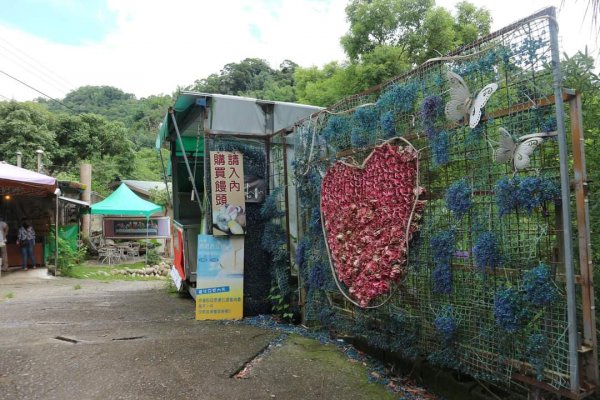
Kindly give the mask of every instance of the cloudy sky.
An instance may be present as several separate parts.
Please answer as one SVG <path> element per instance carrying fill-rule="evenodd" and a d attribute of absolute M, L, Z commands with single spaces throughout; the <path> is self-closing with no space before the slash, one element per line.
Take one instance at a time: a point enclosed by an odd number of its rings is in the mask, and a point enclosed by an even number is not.
<path fill-rule="evenodd" d="M 140 98 L 155 94 L 171 94 L 175 89 L 217 72 L 227 63 L 240 61 L 248 57 L 264 58 L 275 68 L 287 58 L 305 67 L 345 59 L 338 40 L 347 30 L 344 9 L 349 0 L 170 0 L 165 2 L 149 0 L 0 0 L 0 99 L 29 100 L 40 96 L 33 88 L 55 98 L 62 98 L 70 91 L 84 85 L 108 85 L 117 87 Z M 571 55 L 586 45 L 596 55 L 598 51 L 589 16 L 583 21 L 588 0 L 565 0 L 559 11 L 560 34 L 562 49 Z M 561 6 L 561 0 L 470 0 L 474 4 L 488 8 L 494 17 L 493 30 L 498 29 L 547 6 Z M 457 0 L 437 0 L 437 4 L 452 9 Z"/>

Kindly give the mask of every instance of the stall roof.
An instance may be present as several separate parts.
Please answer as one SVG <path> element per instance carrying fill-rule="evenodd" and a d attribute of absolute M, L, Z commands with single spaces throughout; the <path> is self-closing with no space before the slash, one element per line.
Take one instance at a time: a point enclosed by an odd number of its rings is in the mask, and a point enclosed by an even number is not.
<path fill-rule="evenodd" d="M 0 162 L 0 193 L 12 195 L 28 195 L 43 196 L 55 194 L 57 187 L 57 179 L 46 175 L 18 167 L 4 162 Z"/>
<path fill-rule="evenodd" d="M 225 135 L 244 135 L 265 136 L 291 126 L 298 121 L 320 111 L 321 107 L 284 102 L 259 100 L 253 98 L 196 92 L 182 92 L 177 98 L 173 107 L 175 115 L 186 150 L 190 151 L 198 147 L 197 128 L 185 133 L 185 124 L 191 121 L 198 122 L 194 117 L 194 111 L 205 107 L 209 110 L 209 114 L 205 116 L 210 132 Z M 156 148 L 159 149 L 174 128 L 168 112 L 164 119 L 156 141 Z"/>
<path fill-rule="evenodd" d="M 59 200 L 70 203 L 80 206 L 85 207 L 90 207 L 90 205 L 88 202 L 71 198 L 63 196 L 59 196 Z"/>
<path fill-rule="evenodd" d="M 123 184 L 124 183 L 133 190 L 145 195 L 150 195 L 152 190 L 165 190 L 170 189 L 170 182 L 167 188 L 166 182 L 158 181 L 150 181 L 128 180 L 123 180 Z"/>
<path fill-rule="evenodd" d="M 91 214 L 113 215 L 142 216 L 148 217 L 157 212 L 162 211 L 162 207 L 158 205 L 141 198 L 137 195 L 123 183 L 122 183 L 120 187 L 104 200 L 91 206 Z"/>

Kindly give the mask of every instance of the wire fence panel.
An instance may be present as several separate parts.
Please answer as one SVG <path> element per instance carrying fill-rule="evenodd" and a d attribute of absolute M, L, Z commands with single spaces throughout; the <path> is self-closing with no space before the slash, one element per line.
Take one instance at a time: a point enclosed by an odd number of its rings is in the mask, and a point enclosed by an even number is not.
<path fill-rule="evenodd" d="M 290 182 L 299 198 L 298 225 L 301 229 L 294 259 L 306 294 L 304 313 L 307 321 L 364 338 L 370 345 L 410 357 L 425 357 L 434 364 L 451 367 L 487 381 L 509 383 L 516 373 L 526 375 L 557 390 L 570 389 L 569 349 L 561 207 L 572 207 L 561 203 L 560 164 L 557 137 L 557 113 L 564 110 L 555 108 L 553 70 L 549 15 L 547 9 L 449 55 L 429 62 L 383 85 L 348 98 L 294 126 L 294 182 Z M 410 146 L 405 142 L 393 139 L 401 136 L 418 150 L 418 179 L 414 185 L 425 188 L 418 198 L 426 203 L 414 213 L 420 229 L 411 236 L 405 263 L 400 257 L 394 268 L 405 271 L 400 280 L 389 279 L 389 290 L 357 306 L 350 286 L 339 279 L 341 255 L 331 265 L 329 255 L 331 245 L 348 248 L 344 234 L 333 240 L 320 220 L 331 216 L 320 210 L 322 182 L 337 164 L 360 165 L 384 143 L 392 143 L 397 152 Z M 368 198 L 384 186 L 363 193 Z M 354 226 L 362 220 L 358 207 Z M 391 227 L 381 226 L 375 237 Z M 343 229 L 354 230 L 352 222 Z M 366 266 L 355 264 L 356 272 Z"/>

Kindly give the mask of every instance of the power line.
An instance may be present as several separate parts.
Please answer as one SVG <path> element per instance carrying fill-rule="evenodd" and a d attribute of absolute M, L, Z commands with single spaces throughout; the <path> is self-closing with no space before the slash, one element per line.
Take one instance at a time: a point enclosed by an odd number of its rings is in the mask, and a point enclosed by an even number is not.
<path fill-rule="evenodd" d="M 42 69 L 38 69 L 35 65 L 29 64 L 33 67 L 37 69 L 44 74 L 48 75 L 48 77 L 63 87 L 70 88 L 74 87 L 74 85 L 66 79 L 60 75 L 44 65 L 36 59 L 22 50 L 18 47 L 14 45 L 9 41 L 1 37 L 0 36 L 0 40 L 6 44 L 14 49 L 14 52 L 3 46 L 2 47 L 11 52 L 19 58 L 20 58 L 15 52 L 21 53 L 24 56 L 30 60 L 35 64 L 39 65 Z M 27 62 L 27 59 L 22 61 Z M 46 70 L 47 72 L 41 71 Z"/>
<path fill-rule="evenodd" d="M 0 93 L 0 97 L 6 100 L 10 101 L 12 99 L 7 98 L 9 97 L 4 96 L 1 94 Z"/>
<path fill-rule="evenodd" d="M 66 105 L 60 101 L 44 93 L 30 85 L 11 75 L 1 70 L 0 69 L 0 73 L 1 73 L 18 82 L 41 94 L 44 96 L 70 110 L 76 113 L 79 113 L 76 110 Z"/>
<path fill-rule="evenodd" d="M 5 54 L 9 60 L 10 56 L 14 57 L 12 61 L 16 64 L 21 68 L 29 72 L 43 82 L 64 93 L 67 93 L 71 90 L 64 86 L 59 83 L 49 75 L 34 65 L 28 62 L 17 54 L 13 52 L 8 48 L 4 46 L 0 42 L 0 49 L 3 49 L 9 53 Z"/>

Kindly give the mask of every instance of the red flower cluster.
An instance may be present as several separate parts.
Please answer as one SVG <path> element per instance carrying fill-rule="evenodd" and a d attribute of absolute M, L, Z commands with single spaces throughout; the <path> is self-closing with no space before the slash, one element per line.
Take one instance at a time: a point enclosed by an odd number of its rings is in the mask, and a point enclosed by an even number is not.
<path fill-rule="evenodd" d="M 326 237 L 333 263 L 339 279 L 347 286 L 351 297 L 364 307 L 379 295 L 389 292 L 392 283 L 397 283 L 405 274 L 408 241 L 419 227 L 418 220 L 425 203 L 416 199 L 424 188 L 416 186 L 418 155 L 412 148 L 403 148 L 386 144 L 376 148 L 361 167 L 338 162 L 329 168 L 322 182 L 321 207 L 325 225 Z M 407 235 L 409 220 L 411 225 Z"/>

